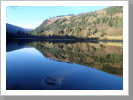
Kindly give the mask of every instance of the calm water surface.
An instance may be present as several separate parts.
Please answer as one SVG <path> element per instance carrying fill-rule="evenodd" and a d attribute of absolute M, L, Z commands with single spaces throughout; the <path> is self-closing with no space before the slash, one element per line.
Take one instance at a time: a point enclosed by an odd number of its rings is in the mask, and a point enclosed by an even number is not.
<path fill-rule="evenodd" d="M 123 61 L 123 55 L 122 51 L 123 51 L 122 43 L 102 43 L 104 42 L 97 43 L 85 42 L 87 43 L 82 42 L 70 43 L 64 43 L 42 42 L 31 42 L 27 43 L 21 42 L 8 42 L 7 44 L 6 57 L 6 89 L 9 90 L 122 90 L 123 88 L 123 68 L 123 64 L 122 59 Z"/>

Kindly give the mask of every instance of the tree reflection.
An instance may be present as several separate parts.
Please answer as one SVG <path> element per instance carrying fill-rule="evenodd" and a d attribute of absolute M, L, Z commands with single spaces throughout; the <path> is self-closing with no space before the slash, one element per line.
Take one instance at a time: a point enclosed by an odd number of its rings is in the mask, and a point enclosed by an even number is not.
<path fill-rule="evenodd" d="M 58 41 L 32 41 L 34 40 L 22 41 L 22 40 L 17 42 L 16 40 L 12 41 L 11 43 L 16 43 L 15 47 L 14 45 L 8 45 L 10 44 L 10 41 L 7 41 L 7 51 L 11 51 L 17 49 L 23 48 L 25 46 L 32 46 L 34 47 L 41 52 L 44 56 L 53 60 L 66 62 L 69 63 L 74 63 L 88 67 L 92 67 L 105 72 L 116 75 L 121 76 L 123 76 L 123 47 L 122 42 L 86 42 L 88 41 L 80 42 L 72 41 L 67 42 L 63 41 L 64 42 Z M 50 80 L 50 78 L 47 78 L 47 80 Z M 55 83 L 50 83 L 49 81 L 49 84 L 53 84 Z M 17 44 L 18 46 L 16 46 Z M 20 43 L 21 42 L 23 43 Z M 19 45 L 18 44 L 19 42 Z"/>
<path fill-rule="evenodd" d="M 102 42 L 98 43 L 84 42 L 68 43 L 66 44 L 62 43 L 58 43 L 40 42 L 34 42 L 27 44 L 30 46 L 32 46 L 39 50 L 44 56 L 58 61 L 63 61 L 71 63 L 75 63 L 81 65 L 88 66 L 86 67 L 91 67 L 104 71 L 108 73 L 113 74 L 120 76 L 123 76 L 123 47 L 121 44 L 123 43 L 104 43 Z"/>

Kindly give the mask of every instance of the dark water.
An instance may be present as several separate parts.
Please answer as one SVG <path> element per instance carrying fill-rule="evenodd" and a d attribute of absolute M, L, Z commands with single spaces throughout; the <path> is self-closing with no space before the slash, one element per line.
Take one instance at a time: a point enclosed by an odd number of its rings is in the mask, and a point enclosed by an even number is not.
<path fill-rule="evenodd" d="M 7 42 L 6 51 L 6 89 L 9 90 L 122 90 L 123 88 L 123 48 L 122 43 L 100 42 L 96 43 L 88 42 L 62 43 L 48 42 L 40 42 L 34 41 L 30 42 L 14 41 L 13 42 L 9 41 Z"/>

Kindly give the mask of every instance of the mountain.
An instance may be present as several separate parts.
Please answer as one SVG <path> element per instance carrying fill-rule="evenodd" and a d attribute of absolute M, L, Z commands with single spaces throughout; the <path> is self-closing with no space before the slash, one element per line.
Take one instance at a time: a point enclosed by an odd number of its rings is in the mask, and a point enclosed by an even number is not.
<path fill-rule="evenodd" d="M 28 31 L 32 29 L 27 29 L 23 28 L 10 24 L 6 23 L 6 37 L 9 38 L 20 38 L 25 37 L 29 37 L 32 35 L 27 34 L 27 30 Z"/>
<path fill-rule="evenodd" d="M 6 23 L 6 32 L 10 32 L 16 34 L 20 31 L 24 33 L 26 33 L 26 29 L 25 31 L 23 28 L 10 24 Z"/>
<path fill-rule="evenodd" d="M 10 52 L 16 50 L 21 49 L 25 47 L 25 45 L 19 45 L 15 43 L 9 43 L 11 44 L 7 44 L 6 47 L 6 52 Z"/>
<path fill-rule="evenodd" d="M 32 31 L 33 29 L 24 28 L 25 31 Z"/>
<path fill-rule="evenodd" d="M 71 14 L 66 16 L 59 16 L 44 20 L 40 26 L 39 26 L 35 29 L 28 33 L 36 36 L 47 36 L 47 37 L 56 35 L 57 36 L 74 36 L 80 38 L 87 38 L 96 37 L 102 39 L 122 39 L 123 31 L 123 7 L 121 6 L 114 6 L 92 12 L 83 13 L 76 15 Z"/>

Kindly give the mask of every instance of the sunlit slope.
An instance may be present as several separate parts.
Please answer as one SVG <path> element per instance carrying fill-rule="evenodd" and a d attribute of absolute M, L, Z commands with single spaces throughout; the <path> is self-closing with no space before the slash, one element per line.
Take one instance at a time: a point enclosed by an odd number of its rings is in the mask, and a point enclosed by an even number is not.
<path fill-rule="evenodd" d="M 106 39 L 111 40 L 113 39 L 118 40 L 122 40 L 123 30 L 123 7 L 121 6 L 112 6 L 114 7 L 110 7 L 93 12 L 89 12 L 83 13 L 77 15 L 61 16 L 56 17 L 44 20 L 43 23 L 34 30 L 28 33 L 38 36 L 49 36 L 53 35 L 64 36 L 68 35 L 69 36 L 74 36 L 83 38 L 90 37 L 97 37 L 101 39 Z M 116 37 L 117 35 L 117 39 Z"/>

